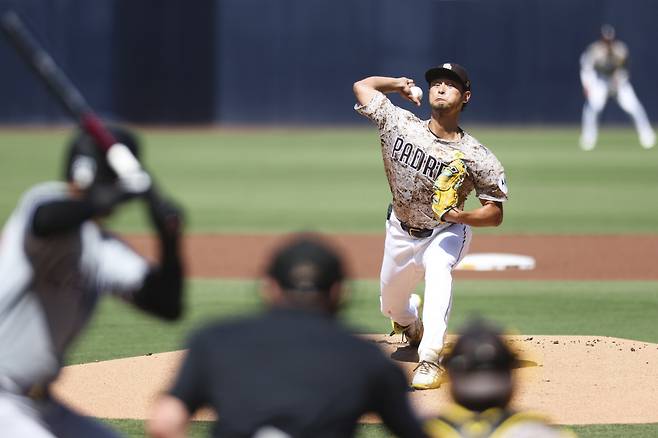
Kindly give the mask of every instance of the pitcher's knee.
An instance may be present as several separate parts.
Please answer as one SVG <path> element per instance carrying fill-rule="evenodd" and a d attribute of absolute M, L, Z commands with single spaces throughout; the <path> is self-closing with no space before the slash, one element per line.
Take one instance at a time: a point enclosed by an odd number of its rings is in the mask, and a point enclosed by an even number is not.
<path fill-rule="evenodd" d="M 395 312 L 394 308 L 387 301 L 382 298 L 380 298 L 380 310 L 383 315 L 391 319 Z"/>

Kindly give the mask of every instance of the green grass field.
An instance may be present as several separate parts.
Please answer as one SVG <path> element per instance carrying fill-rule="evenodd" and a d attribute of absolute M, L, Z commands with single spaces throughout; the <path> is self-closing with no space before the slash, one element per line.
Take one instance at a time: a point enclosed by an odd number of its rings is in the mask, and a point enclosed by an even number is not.
<path fill-rule="evenodd" d="M 658 425 L 646 424 L 635 424 L 633 425 L 599 425 L 571 426 L 568 428 L 577 433 L 580 438 L 617 438 L 624 437 L 647 438 L 655 438 Z M 143 437 L 143 422 L 134 420 L 106 420 L 107 424 L 120 431 L 128 437 L 135 438 Z M 384 426 L 378 425 L 361 425 L 358 430 L 357 438 L 386 438 L 393 437 Z M 189 436 L 193 438 L 209 436 L 211 425 L 206 422 L 197 422 L 192 424 L 189 430 Z"/>
<path fill-rule="evenodd" d="M 466 319 L 474 315 L 484 315 L 497 321 L 509 331 L 527 334 L 612 336 L 658 343 L 658 332 L 655 328 L 655 311 L 658 307 L 658 282 L 553 282 L 460 280 L 455 283 L 453 311 L 448 329 L 454 333 Z M 104 300 L 98 313 L 77 347 L 68 357 L 68 363 L 82 363 L 180 349 L 189 331 L 208 321 L 252 313 L 261 309 L 258 294 L 258 283 L 254 281 L 226 280 L 191 280 L 188 286 L 186 317 L 180 323 L 168 324 L 147 316 L 116 300 Z M 350 284 L 350 296 L 343 314 L 344 322 L 360 333 L 386 333 L 391 324 L 378 311 L 378 283 L 374 281 L 356 281 Z"/>
<path fill-rule="evenodd" d="M 383 214 L 390 197 L 382 166 L 377 135 L 374 129 L 336 128 L 329 129 L 234 131 L 149 131 L 144 134 L 145 161 L 163 187 L 183 203 L 187 210 L 189 231 L 224 232 L 285 232 L 299 229 L 350 232 L 381 232 Z M 632 129 L 608 129 L 602 131 L 600 145 L 592 152 L 581 152 L 577 146 L 578 130 L 574 128 L 496 128 L 474 127 L 471 132 L 494 151 L 505 166 L 511 197 L 506 207 L 506 220 L 498 230 L 480 230 L 485 233 L 658 233 L 658 173 L 656 169 L 658 150 L 642 150 Z M 0 217 L 6 217 L 22 191 L 32 183 L 60 176 L 63 143 L 70 133 L 62 131 L 0 132 L 3 172 L 1 180 Z M 127 208 L 116 224 L 123 231 L 142 231 L 144 227 L 140 208 Z"/>
<path fill-rule="evenodd" d="M 188 232 L 251 233 L 282 233 L 300 230 L 382 233 L 384 211 L 390 197 L 382 166 L 377 137 L 374 128 L 335 128 L 314 129 L 222 130 L 175 131 L 155 130 L 143 132 L 145 161 L 163 188 L 185 206 Z M 658 150 L 642 150 L 631 127 L 603 129 L 597 149 L 586 154 L 577 148 L 578 128 L 572 127 L 494 128 L 465 126 L 474 135 L 493 150 L 505 166 L 512 199 L 505 207 L 505 223 L 497 229 L 481 229 L 478 233 L 511 234 L 658 234 Z M 658 306 L 658 282 L 567 282 L 457 281 L 450 331 L 454 331 L 472 314 L 482 314 L 519 333 L 545 335 L 569 334 L 615 336 L 658 343 L 655 317 Z M 105 299 L 89 328 L 67 359 L 71 364 L 180 349 L 191 330 L 209 320 L 259 311 L 258 284 L 254 281 L 193 279 L 189 282 L 186 317 L 178 324 L 165 324 L 137 313 L 121 303 Z M 36 182 L 57 178 L 61 174 L 63 145 L 70 132 L 65 129 L 0 131 L 2 173 L 0 177 L 0 218 L 6 219 L 22 192 Z M 377 311 L 377 284 L 371 280 L 352 283 L 352 295 L 344 315 L 345 322 L 360 332 L 386 332 L 389 324 Z M 658 437 L 658 424 L 641 425 L 594 425 L 573 427 L 582 437 Z M 111 226 L 123 232 L 143 232 L 149 229 L 139 205 L 127 205 Z M 131 437 L 143 437 L 143 422 L 115 419 L 107 422 Z M 389 437 L 381 426 L 361 426 L 359 438 Z M 194 424 L 191 436 L 207 436 L 209 424 Z"/>
<path fill-rule="evenodd" d="M 655 329 L 655 310 L 658 306 L 658 282 L 531 282 L 462 280 L 455 284 L 453 311 L 450 321 L 449 331 L 454 332 L 471 316 L 479 314 L 496 320 L 509 331 L 527 334 L 613 336 L 658 343 L 658 333 Z M 260 310 L 257 282 L 232 280 L 194 280 L 189 284 L 188 303 L 189 311 L 181 323 L 166 324 L 132 310 L 122 303 L 105 300 L 87 332 L 69 358 L 69 363 L 82 363 L 180 349 L 191 330 L 209 321 L 249 314 Z M 378 313 L 378 287 L 376 281 L 359 281 L 350 284 L 351 295 L 344 312 L 344 323 L 363 333 L 386 333 L 390 323 Z M 574 428 L 581 437 L 655 437 L 658 432 L 658 424 L 648 425 L 601 425 L 579 426 Z M 133 438 L 143 436 L 143 423 L 139 421 L 115 420 L 109 423 Z M 382 426 L 365 425 L 360 427 L 360 438 L 389 436 Z M 206 436 L 209 424 L 196 423 L 191 430 L 191 437 Z"/>

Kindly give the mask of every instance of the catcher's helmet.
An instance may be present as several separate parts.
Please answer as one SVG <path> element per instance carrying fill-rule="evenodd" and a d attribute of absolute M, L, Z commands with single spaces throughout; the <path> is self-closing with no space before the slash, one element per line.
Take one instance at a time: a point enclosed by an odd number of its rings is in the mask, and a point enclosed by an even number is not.
<path fill-rule="evenodd" d="M 482 321 L 475 321 L 466 327 L 455 344 L 453 349 L 446 361 L 446 366 L 449 371 L 459 373 L 465 373 L 485 370 L 504 371 L 511 370 L 515 363 L 515 357 L 499 335 L 496 328 Z"/>
<path fill-rule="evenodd" d="M 75 136 L 69 143 L 65 164 L 64 175 L 66 180 L 74 183 L 80 188 L 85 189 L 96 183 L 112 183 L 117 179 L 117 175 L 108 163 L 105 155 L 95 143 L 93 139 L 85 132 L 78 131 Z M 109 130 L 117 141 L 125 145 L 133 154 L 139 160 L 139 150 L 138 141 L 135 135 L 127 129 L 118 127 L 110 127 Z"/>
<path fill-rule="evenodd" d="M 453 349 L 444 362 L 452 382 L 451 393 L 456 402 L 469 409 L 476 411 L 483 411 L 492 407 L 505 407 L 512 396 L 513 386 L 511 370 L 516 364 L 516 358 L 514 354 L 506 345 L 494 327 L 482 321 L 477 321 L 467 326 L 455 344 Z"/>

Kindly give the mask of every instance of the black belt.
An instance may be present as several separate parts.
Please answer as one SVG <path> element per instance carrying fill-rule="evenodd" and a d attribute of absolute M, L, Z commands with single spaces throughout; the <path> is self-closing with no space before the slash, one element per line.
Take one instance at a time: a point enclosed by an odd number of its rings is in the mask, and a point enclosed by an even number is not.
<path fill-rule="evenodd" d="M 400 221 L 401 228 L 411 236 L 415 238 L 425 238 L 430 237 L 433 233 L 434 229 L 425 229 L 421 228 L 411 227 L 404 223 Z"/>

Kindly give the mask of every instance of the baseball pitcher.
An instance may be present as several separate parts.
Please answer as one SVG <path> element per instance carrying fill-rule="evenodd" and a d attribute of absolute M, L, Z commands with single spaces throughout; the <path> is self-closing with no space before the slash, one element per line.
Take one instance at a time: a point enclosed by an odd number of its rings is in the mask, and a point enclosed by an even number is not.
<path fill-rule="evenodd" d="M 171 320 L 178 318 L 182 309 L 183 272 L 179 251 L 180 230 L 170 224 L 179 223 L 180 211 L 167 201 L 128 191 L 121 180 L 110 167 L 104 155 L 87 134 L 79 134 L 70 145 L 65 168 L 66 182 L 50 182 L 39 184 L 26 192 L 4 227 L 0 249 L 0 396 L 0 428 L 3 437 L 103 437 L 116 435 L 100 424 L 75 413 L 50 396 L 48 386 L 56 377 L 62 365 L 66 351 L 87 323 L 100 297 L 105 294 L 112 294 L 154 315 Z M 160 257 L 157 264 L 152 265 L 100 225 L 100 220 L 110 215 L 118 205 L 132 198 L 145 199 L 160 245 Z M 137 142 L 131 133 L 115 128 L 111 133 L 137 156 Z"/>
<path fill-rule="evenodd" d="M 615 39 L 615 29 L 608 24 L 601 27 L 601 39 L 591 44 L 581 56 L 580 63 L 581 67 L 580 76 L 586 101 L 583 108 L 582 121 L 582 132 L 580 140 L 580 145 L 583 150 L 589 151 L 595 147 L 598 135 L 598 119 L 609 97 L 614 97 L 622 109 L 631 116 L 638 133 L 640 144 L 647 149 L 651 148 L 655 145 L 656 137 L 645 111 L 629 81 L 628 60 L 628 47 L 622 42 Z"/>
<path fill-rule="evenodd" d="M 419 361 L 411 385 L 418 390 L 440 387 L 442 371 L 440 363 L 452 300 L 452 269 L 465 255 L 471 242 L 471 226 L 498 226 L 503 220 L 503 202 L 507 200 L 507 189 L 503 167 L 491 151 L 458 126 L 460 114 L 471 98 L 471 83 L 464 67 L 453 63 L 446 63 L 439 67 L 429 69 L 424 76 L 429 86 L 428 101 L 431 108 L 431 119 L 422 121 L 412 113 L 392 104 L 385 94 L 396 92 L 417 105 L 421 104 L 419 95 L 411 91 L 415 81 L 407 78 L 369 77 L 355 83 L 353 87 L 357 102 L 354 109 L 378 125 L 384 165 L 392 196 L 392 203 L 387 214 L 385 248 L 381 271 L 381 312 L 392 320 L 394 332 L 403 334 L 410 344 L 418 346 Z M 482 205 L 468 212 L 463 209 L 466 198 L 474 190 Z M 421 321 L 419 296 L 412 293 L 417 284 L 425 280 L 424 304 Z"/>

